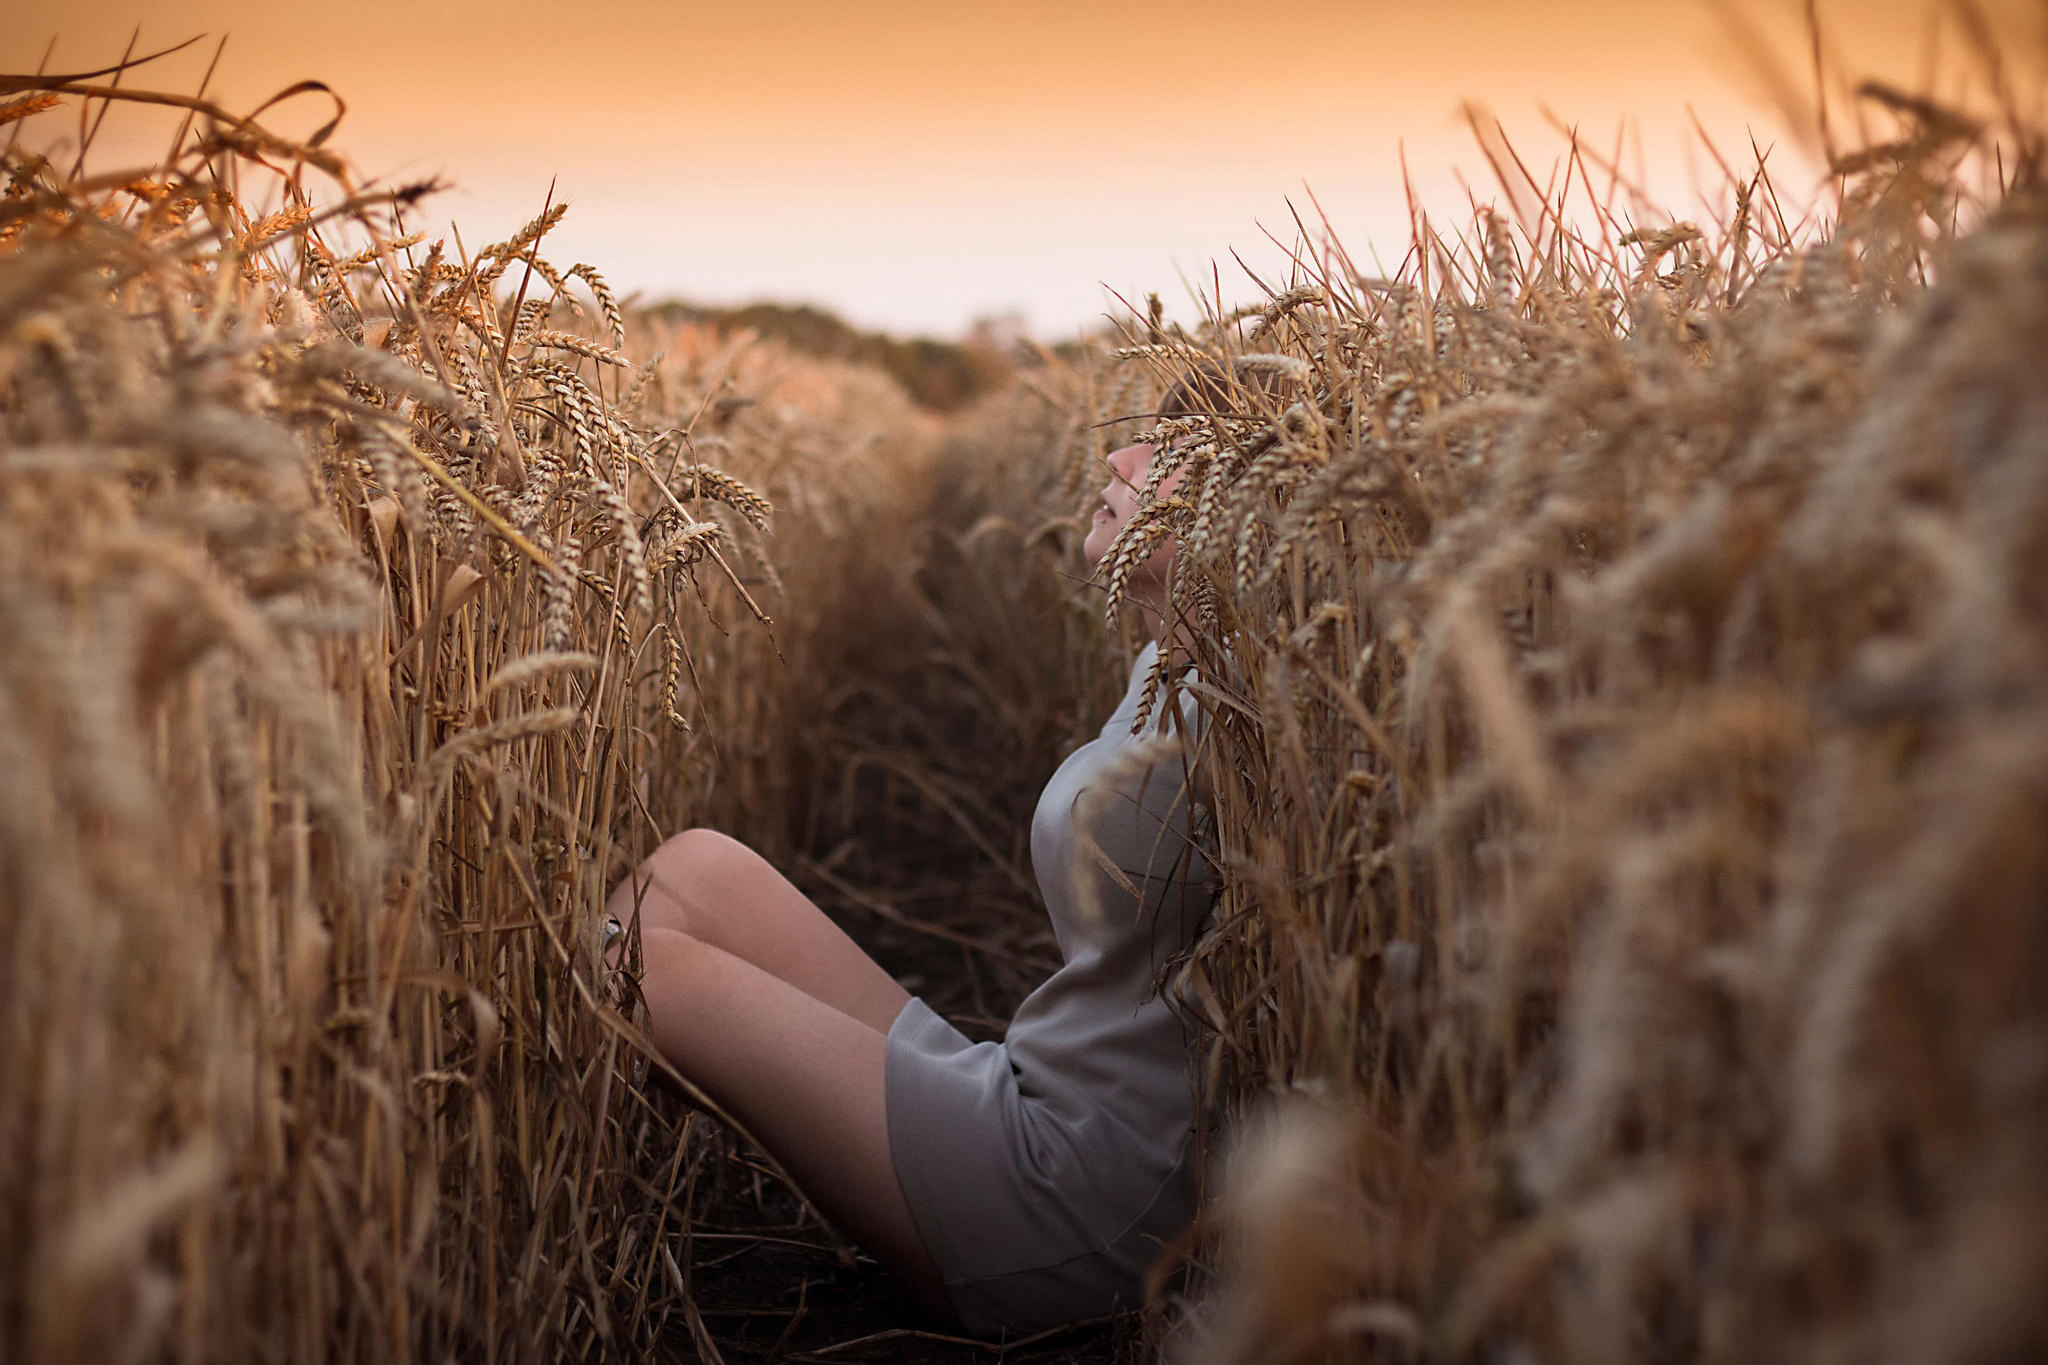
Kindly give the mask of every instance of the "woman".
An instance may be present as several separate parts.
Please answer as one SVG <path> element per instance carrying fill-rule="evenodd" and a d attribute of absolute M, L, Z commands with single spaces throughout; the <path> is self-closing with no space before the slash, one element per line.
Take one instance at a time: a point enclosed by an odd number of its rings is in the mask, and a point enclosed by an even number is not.
<path fill-rule="evenodd" d="M 786 879 L 744 845 L 705 829 L 671 838 L 611 895 L 608 912 L 623 926 L 638 920 L 652 1039 L 671 1063 L 764 1142 L 827 1218 L 904 1278 L 928 1308 L 982 1335 L 1030 1331 L 1094 1317 L 1139 1302 L 1145 1271 L 1192 1217 L 1192 1104 L 1184 1029 L 1156 988 L 1167 961 L 1192 939 L 1214 900 L 1214 871 L 1189 841 L 1184 746 L 1159 732 L 1164 708 L 1134 737 L 1131 724 L 1155 651 L 1174 547 L 1168 541 L 1130 579 L 1153 636 L 1135 663 L 1125 697 L 1098 737 L 1069 756 L 1046 786 L 1032 823 L 1032 861 L 1066 963 L 1021 1005 L 1002 1043 L 971 1043 L 897 983 Z M 1110 476 L 1084 547 L 1093 564 L 1134 514 L 1153 450 L 1132 444 L 1107 456 Z M 1187 415 L 1215 388 L 1199 374 L 1169 390 L 1161 416 Z"/>

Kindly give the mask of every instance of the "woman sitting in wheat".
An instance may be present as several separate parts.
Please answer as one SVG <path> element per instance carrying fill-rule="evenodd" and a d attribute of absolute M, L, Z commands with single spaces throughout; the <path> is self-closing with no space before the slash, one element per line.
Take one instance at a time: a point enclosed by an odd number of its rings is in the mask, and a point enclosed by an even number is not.
<path fill-rule="evenodd" d="M 931 1309 L 981 1334 L 1034 1330 L 1093 1317 L 1140 1300 L 1145 1273 L 1192 1218 L 1195 1118 L 1184 1026 L 1158 991 L 1163 970 L 1208 917 L 1216 882 L 1210 863 L 1190 843 L 1184 743 L 1194 708 L 1159 709 L 1133 733 L 1142 691 L 1154 660 L 1174 548 L 1170 539 L 1131 572 L 1127 598 L 1143 608 L 1154 640 L 1138 655 L 1123 699 L 1095 739 L 1069 755 L 1045 787 L 1031 829 L 1032 863 L 1065 964 L 1020 1005 L 1002 1042 L 973 1043 L 909 993 L 780 873 L 744 845 L 705 828 L 673 836 L 612 894 L 608 911 L 629 932 L 637 927 L 652 1038 L 667 1059 L 770 1149 L 821 1211 L 906 1281 Z M 1095 563 L 1132 518 L 1153 457 L 1150 445 L 1119 448 L 1084 550 Z M 1162 418 L 1216 408 L 1214 376 L 1198 374 L 1172 387 L 1159 407 Z"/>

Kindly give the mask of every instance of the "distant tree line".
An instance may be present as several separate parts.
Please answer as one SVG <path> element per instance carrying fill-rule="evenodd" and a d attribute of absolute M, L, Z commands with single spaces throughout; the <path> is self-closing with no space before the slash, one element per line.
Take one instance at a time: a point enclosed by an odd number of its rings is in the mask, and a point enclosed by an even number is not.
<path fill-rule="evenodd" d="M 725 309 L 670 300 L 650 307 L 648 311 L 665 320 L 696 323 L 733 331 L 747 329 L 782 342 L 808 355 L 874 365 L 890 375 L 918 404 L 941 413 L 957 410 L 1007 379 L 1020 361 L 1020 346 L 1001 323 L 979 324 L 964 341 L 948 341 L 925 337 L 902 337 L 859 329 L 833 313 L 815 306 L 759 303 Z"/>

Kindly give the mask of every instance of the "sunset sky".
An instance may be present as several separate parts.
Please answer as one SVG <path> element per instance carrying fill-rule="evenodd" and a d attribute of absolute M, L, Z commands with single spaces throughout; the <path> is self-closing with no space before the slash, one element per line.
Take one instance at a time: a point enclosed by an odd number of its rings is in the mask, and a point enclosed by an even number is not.
<path fill-rule="evenodd" d="M 1790 0 L 1444 0 L 1397 4 L 1374 0 L 1057 0 L 706 4 L 696 0 L 353 1 L 347 6 L 282 5 L 275 0 L 79 0 L 12 21 L 0 35 L 0 71 L 47 69 L 74 70 L 113 62 L 138 26 L 145 49 L 204 33 L 210 38 L 127 79 L 152 88 L 193 91 L 221 34 L 229 39 L 210 92 L 230 108 L 250 108 L 289 82 L 315 77 L 337 88 L 351 108 L 333 142 L 369 176 L 450 181 L 418 225 L 439 232 L 452 218 L 471 244 L 503 235 L 538 209 L 550 185 L 573 206 L 549 254 L 596 264 L 623 290 L 713 302 L 819 302 L 864 325 L 947 334 L 986 314 L 1021 312 L 1035 334 L 1054 340 L 1101 319 L 1111 287 L 1133 297 L 1158 289 L 1185 316 L 1187 285 L 1221 263 L 1226 298 L 1253 293 L 1229 254 L 1281 275 L 1292 203 L 1314 223 L 1311 190 L 1355 261 L 1395 266 L 1408 240 L 1400 154 L 1424 203 L 1443 221 L 1465 216 L 1465 182 L 1492 198 L 1491 177 L 1458 110 L 1477 100 L 1498 116 L 1527 160 L 1546 167 L 1562 146 L 1544 106 L 1608 149 L 1625 119 L 1635 130 L 1624 162 L 1681 216 L 1699 212 L 1694 188 L 1715 183 L 1688 130 L 1688 107 L 1732 151 L 1754 130 L 1790 191 L 1811 189 L 1815 167 L 1771 92 L 1764 50 L 1805 90 L 1808 58 Z M 1954 25 L 1935 36 L 1924 0 L 1820 0 L 1829 64 L 1916 85 L 1928 69 L 1960 69 Z M 123 111 L 100 160 L 144 158 L 142 121 Z M 327 117 L 321 101 L 306 98 L 264 117 L 301 133 Z"/>

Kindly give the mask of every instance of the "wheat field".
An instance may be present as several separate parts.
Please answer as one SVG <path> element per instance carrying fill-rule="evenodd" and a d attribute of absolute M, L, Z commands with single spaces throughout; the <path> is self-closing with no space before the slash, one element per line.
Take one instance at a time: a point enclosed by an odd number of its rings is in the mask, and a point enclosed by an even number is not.
<path fill-rule="evenodd" d="M 670 831 L 706 823 L 742 836 L 885 950 L 955 1017 L 988 1029 L 1052 961 L 1024 842 L 1038 783 L 1115 699 L 1127 567 L 1171 535 L 1175 654 L 1153 694 L 1191 689 L 1208 719 L 1196 761 L 1225 890 L 1215 923 L 1176 973 L 1214 1123 L 1205 1210 L 1144 1315 L 1013 1358 L 1240 1360 L 2020 1360 L 2048 1351 L 2048 860 L 2048 385 L 2048 253 L 2035 131 L 1874 87 L 1863 98 L 1886 134 L 1838 157 L 1824 212 L 1795 212 L 1761 167 L 1726 161 L 1722 220 L 1656 218 L 1593 149 L 1571 144 L 1546 180 L 1494 142 L 1499 202 L 1378 278 L 1324 239 L 1250 304 L 1211 299 L 1185 324 L 1155 301 L 1092 351 L 1021 358 L 998 391 L 941 418 L 874 366 L 818 360 L 768 338 L 622 306 L 599 267 L 549 257 L 560 204 L 497 240 L 420 234 L 429 186 L 363 187 L 322 132 L 301 143 L 197 98 L 59 78 L 4 77 L 0 282 L 0 1360 L 972 1359 L 996 1354 L 889 1320 L 837 1344 L 742 1332 L 712 1282 L 748 1237 L 856 1259 L 643 1041 L 632 952 L 615 971 L 598 952 L 606 890 Z M 52 112 L 118 99 L 170 109 L 175 149 L 144 175 L 44 156 Z M 1077 560 L 1102 454 L 1148 432 L 1163 451 L 1138 517 L 1099 567 Z M 1204 365 L 1213 411 L 1155 424 L 1163 386 Z M 777 1235 L 731 1232 L 737 1209 L 791 1220 Z"/>

